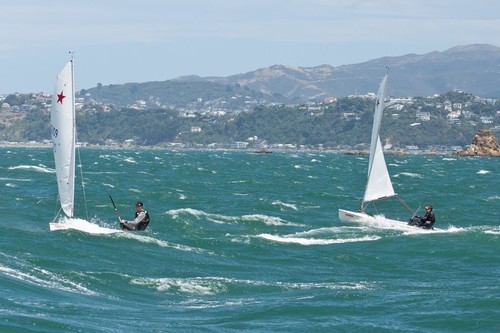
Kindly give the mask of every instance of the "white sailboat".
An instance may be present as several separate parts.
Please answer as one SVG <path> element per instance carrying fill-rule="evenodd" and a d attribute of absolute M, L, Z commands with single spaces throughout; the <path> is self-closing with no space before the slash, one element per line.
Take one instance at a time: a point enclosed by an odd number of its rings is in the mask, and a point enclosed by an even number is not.
<path fill-rule="evenodd" d="M 61 208 L 52 222 L 48 223 L 51 231 L 59 230 L 74 229 L 97 234 L 120 232 L 119 230 L 104 228 L 80 218 L 75 218 L 74 214 L 75 172 L 76 138 L 75 105 L 74 76 L 74 60 L 72 57 L 61 71 L 57 77 L 52 99 L 51 112 L 51 133 L 59 198 Z M 60 215 L 62 215 L 58 221 L 57 218 Z"/>
<path fill-rule="evenodd" d="M 357 212 L 339 209 L 339 218 L 342 222 L 349 223 L 368 223 L 375 222 L 375 217 L 365 212 L 365 210 L 369 203 L 394 196 L 396 196 L 391 182 L 383 152 L 383 148 L 379 133 L 384 106 L 388 75 L 385 75 L 380 84 L 376 101 L 369 156 L 368 173 L 366 188 L 359 211 Z M 389 220 L 393 222 L 400 222 L 393 220 Z"/>
<path fill-rule="evenodd" d="M 75 132 L 75 100 L 73 75 L 74 77 L 73 60 L 72 58 L 64 67 L 57 77 L 54 92 L 52 97 L 51 114 L 51 130 L 59 199 L 64 216 L 68 219 L 74 218 L 74 199 L 75 177 L 75 147 L 76 143 Z M 49 225 L 51 230 L 57 230 L 62 228 L 63 223 L 51 222 Z"/>

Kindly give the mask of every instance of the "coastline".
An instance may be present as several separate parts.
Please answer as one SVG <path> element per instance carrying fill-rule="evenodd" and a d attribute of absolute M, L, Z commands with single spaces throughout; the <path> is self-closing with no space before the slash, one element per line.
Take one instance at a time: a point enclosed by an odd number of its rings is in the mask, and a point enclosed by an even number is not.
<path fill-rule="evenodd" d="M 158 150 L 181 151 L 238 151 L 261 155 L 266 155 L 274 153 L 295 152 L 315 152 L 338 153 L 348 155 L 369 155 L 367 150 L 352 149 L 318 148 L 303 148 L 305 147 L 293 148 L 289 147 L 285 148 L 266 148 L 266 154 L 262 154 L 259 149 L 251 148 L 211 147 L 186 147 L 177 145 L 167 146 L 163 145 L 153 146 L 142 146 L 130 144 L 122 145 L 101 145 L 77 144 L 77 148 L 102 149 L 131 150 Z M 453 155 L 453 151 L 405 150 L 399 149 L 397 150 L 390 150 L 384 151 L 384 154 L 389 155 L 401 156 L 408 155 L 443 156 Z M 48 142 L 15 142 L 1 141 L 0 148 L 52 148 L 52 143 Z"/>

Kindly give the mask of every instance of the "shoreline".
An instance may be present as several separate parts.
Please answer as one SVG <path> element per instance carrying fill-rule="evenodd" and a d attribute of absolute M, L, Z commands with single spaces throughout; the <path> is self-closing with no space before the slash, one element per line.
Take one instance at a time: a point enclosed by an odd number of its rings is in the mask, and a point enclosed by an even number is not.
<path fill-rule="evenodd" d="M 252 153 L 252 154 L 267 155 L 274 153 L 293 152 L 314 152 L 341 153 L 347 155 L 368 155 L 368 150 L 348 149 L 338 149 L 328 148 L 322 149 L 316 148 L 285 148 L 267 149 L 265 154 L 261 152 L 261 149 L 249 148 L 237 148 L 221 147 L 217 148 L 197 147 L 184 147 L 174 146 L 170 147 L 164 146 L 149 146 L 127 145 L 124 146 L 112 145 L 105 146 L 101 145 L 92 145 L 87 144 L 83 145 L 77 145 L 77 148 L 102 149 L 131 150 L 156 150 L 179 151 L 236 151 Z M 455 156 L 452 151 L 440 151 L 418 150 L 414 151 L 398 150 L 388 150 L 383 153 L 389 155 L 401 156 L 410 155 L 441 156 Z M 0 142 L 0 148 L 52 148 L 52 143 L 32 142 L 4 142 Z"/>

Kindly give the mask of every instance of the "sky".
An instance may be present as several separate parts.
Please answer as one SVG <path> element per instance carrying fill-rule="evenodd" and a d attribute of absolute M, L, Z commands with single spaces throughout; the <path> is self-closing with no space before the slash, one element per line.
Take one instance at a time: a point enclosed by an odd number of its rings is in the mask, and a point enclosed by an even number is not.
<path fill-rule="evenodd" d="M 193 0 L 2 0 L 0 7 L 0 94 L 52 92 L 56 76 L 70 58 L 69 51 L 74 52 L 76 90 L 87 89 L 100 84 L 104 85 L 134 82 L 163 81 L 186 75 L 213 76 L 226 76 L 243 73 L 278 64 L 296 67 L 312 67 L 326 64 L 337 66 L 359 63 L 386 56 L 400 56 L 412 53 L 423 54 L 435 51 L 444 51 L 457 45 L 488 44 L 500 46 L 500 1 L 494 0 Z"/>

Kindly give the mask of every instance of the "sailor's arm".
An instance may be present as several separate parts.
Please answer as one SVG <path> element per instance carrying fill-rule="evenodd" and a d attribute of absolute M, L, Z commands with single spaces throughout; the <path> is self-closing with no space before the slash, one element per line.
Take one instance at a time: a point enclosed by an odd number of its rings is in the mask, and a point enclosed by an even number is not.
<path fill-rule="evenodd" d="M 141 222 L 142 222 L 145 217 L 145 211 L 141 211 L 141 213 L 140 211 L 134 221 L 135 224 L 137 224 Z"/>

